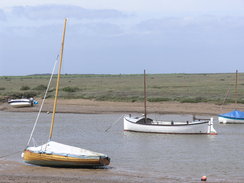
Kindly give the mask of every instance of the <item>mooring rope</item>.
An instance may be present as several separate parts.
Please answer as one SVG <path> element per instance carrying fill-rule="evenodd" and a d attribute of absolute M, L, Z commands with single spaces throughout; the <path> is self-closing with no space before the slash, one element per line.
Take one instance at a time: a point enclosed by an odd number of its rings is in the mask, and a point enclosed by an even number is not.
<path fill-rule="evenodd" d="M 124 115 L 123 115 L 119 117 L 112 125 L 108 127 L 105 131 L 106 132 L 116 124 Z"/>
<path fill-rule="evenodd" d="M 1 156 L 0 155 L 0 159 L 10 156 L 14 155 L 23 151 L 18 151 L 10 154 L 9 154 Z"/>
<path fill-rule="evenodd" d="M 50 79 L 48 83 L 48 85 L 43 98 L 40 108 L 35 121 L 33 128 L 31 132 L 31 134 L 26 146 L 29 146 L 29 144 L 31 140 L 35 129 L 39 118 L 41 112 L 46 98 L 51 82 L 53 77 L 57 62 L 58 62 L 59 55 L 57 55 L 54 66 L 52 72 Z"/>

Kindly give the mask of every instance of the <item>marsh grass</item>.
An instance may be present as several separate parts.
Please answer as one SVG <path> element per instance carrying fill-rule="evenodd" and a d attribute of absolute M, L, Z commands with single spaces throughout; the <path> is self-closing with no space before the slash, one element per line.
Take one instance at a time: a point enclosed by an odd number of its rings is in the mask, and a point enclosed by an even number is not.
<path fill-rule="evenodd" d="M 40 84 L 42 85 L 39 85 L 33 88 L 33 90 L 43 91 L 46 90 L 47 86 L 43 85 L 45 84 Z"/>
<path fill-rule="evenodd" d="M 219 104 L 224 100 L 227 91 L 229 88 L 229 95 L 227 98 L 227 102 L 234 102 L 234 92 L 235 74 L 227 73 L 223 74 L 147 74 L 147 91 L 148 101 L 152 102 L 171 101 L 175 101 L 192 103 L 203 102 L 213 102 Z M 67 74 L 60 77 L 62 77 L 60 85 L 60 97 L 63 98 L 73 99 L 77 98 L 92 99 L 102 101 L 126 101 L 130 102 L 143 101 L 143 74 L 127 75 L 71 75 Z M 42 97 L 46 88 L 50 75 L 35 75 L 31 76 L 6 76 L 0 77 L 0 88 L 5 88 L 0 91 L 0 96 L 4 97 L 13 96 L 18 96 L 26 94 L 32 94 L 38 97 Z M 244 74 L 240 73 L 239 75 L 238 88 L 238 102 L 244 103 Z M 48 96 L 54 96 L 55 88 L 56 77 L 54 77 L 49 91 Z M 20 90 L 21 86 L 27 86 L 32 89 L 26 91 Z"/>
<path fill-rule="evenodd" d="M 30 87 L 28 86 L 22 86 L 21 85 L 20 90 L 30 90 Z"/>
<path fill-rule="evenodd" d="M 68 86 L 61 89 L 66 92 L 74 92 L 79 91 L 79 88 L 77 87 L 72 87 Z"/>

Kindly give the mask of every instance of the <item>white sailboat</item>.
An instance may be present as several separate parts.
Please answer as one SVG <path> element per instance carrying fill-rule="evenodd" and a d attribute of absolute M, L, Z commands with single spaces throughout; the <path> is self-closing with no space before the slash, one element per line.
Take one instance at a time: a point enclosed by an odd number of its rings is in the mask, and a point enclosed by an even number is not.
<path fill-rule="evenodd" d="M 213 118 L 205 120 L 201 120 L 185 121 L 186 122 L 178 121 L 162 121 L 154 120 L 152 119 L 147 117 L 147 110 L 146 103 L 147 99 L 146 90 L 146 74 L 144 69 L 144 115 L 139 117 L 137 116 L 133 116 L 129 115 L 124 117 L 124 130 L 127 131 L 139 132 L 154 133 L 176 134 L 203 134 L 216 135 L 217 133 L 213 126 Z"/>
<path fill-rule="evenodd" d="M 48 142 L 40 146 L 36 146 L 30 147 L 29 145 L 32 135 L 29 140 L 25 149 L 22 154 L 23 159 L 26 163 L 31 164 L 42 166 L 61 167 L 90 167 L 105 166 L 110 163 L 110 159 L 107 155 L 72 146 L 59 143 L 52 140 L 53 129 L 56 110 L 58 93 L 59 89 L 60 74 L 61 70 L 63 53 L 64 43 L 66 29 L 66 25 L 67 19 L 65 19 L 64 24 L 64 29 L 62 37 L 62 46 L 60 52 L 60 60 L 57 80 L 56 87 L 56 91 L 52 116 L 52 120 L 50 130 Z M 33 130 L 32 133 L 33 135 Z"/>

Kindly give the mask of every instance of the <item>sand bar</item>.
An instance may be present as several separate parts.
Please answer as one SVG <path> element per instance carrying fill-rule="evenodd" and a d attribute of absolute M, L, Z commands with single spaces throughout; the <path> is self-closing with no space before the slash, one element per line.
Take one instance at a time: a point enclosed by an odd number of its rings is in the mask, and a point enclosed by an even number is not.
<path fill-rule="evenodd" d="M 102 101 L 98 101 L 82 99 L 59 99 L 58 103 L 57 112 L 60 113 L 78 113 L 82 114 L 115 113 L 143 113 L 144 107 L 142 102 L 118 102 Z M 244 105 L 239 103 L 236 107 L 236 104 L 218 105 L 211 103 L 190 103 L 168 102 L 153 102 L 155 103 L 147 102 L 147 109 L 149 113 L 170 114 L 185 114 L 208 115 L 216 115 L 222 113 L 228 112 L 236 108 L 240 109 L 244 109 Z M 39 98 L 39 104 L 33 107 L 19 108 L 14 108 L 9 105 L 5 103 L 0 104 L 0 110 L 4 111 L 15 112 L 38 112 L 40 105 L 41 101 Z M 43 108 L 43 112 L 52 112 L 53 99 L 47 99 Z"/>

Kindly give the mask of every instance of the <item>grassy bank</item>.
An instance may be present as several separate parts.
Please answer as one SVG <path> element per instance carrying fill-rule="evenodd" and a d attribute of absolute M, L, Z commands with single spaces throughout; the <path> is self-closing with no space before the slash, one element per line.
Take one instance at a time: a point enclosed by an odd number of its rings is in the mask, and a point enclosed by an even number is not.
<path fill-rule="evenodd" d="M 235 74 L 225 73 L 227 74 L 147 74 L 148 101 L 154 102 L 167 101 L 174 101 L 194 103 L 199 102 L 207 102 L 222 103 L 229 88 L 229 94 L 227 102 L 234 102 Z M 125 101 L 134 102 L 143 100 L 143 74 L 133 75 L 66 75 L 62 75 L 60 86 L 60 97 L 71 99 L 79 98 L 109 101 Z M 42 97 L 48 82 L 50 75 L 34 75 L 32 76 L 4 76 L 0 77 L 0 97 L 5 99 L 9 97 L 15 98 L 23 96 L 30 97 L 32 96 L 37 97 Z M 244 103 L 244 74 L 239 74 L 238 95 L 238 103 Z M 56 78 L 55 76 L 47 96 L 53 98 Z"/>

